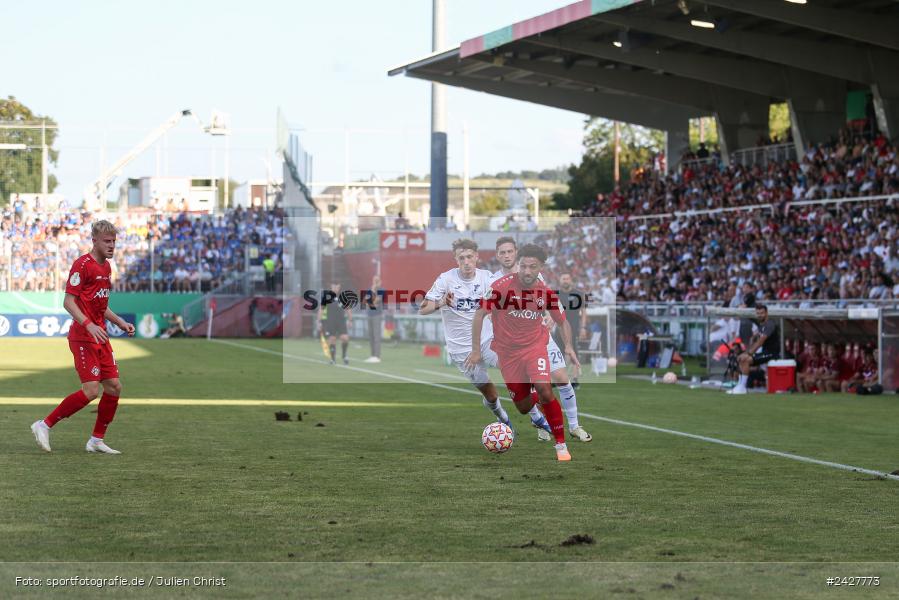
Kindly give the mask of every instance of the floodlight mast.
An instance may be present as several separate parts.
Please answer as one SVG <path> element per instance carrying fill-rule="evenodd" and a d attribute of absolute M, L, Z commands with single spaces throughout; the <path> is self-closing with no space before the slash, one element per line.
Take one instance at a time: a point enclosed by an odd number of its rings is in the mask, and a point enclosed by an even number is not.
<path fill-rule="evenodd" d="M 105 209 L 106 191 L 126 166 L 186 117 L 190 117 L 196 121 L 200 128 L 204 129 L 202 122 L 194 115 L 190 109 L 185 109 L 174 114 L 124 155 L 110 167 L 104 170 L 97 179 L 85 188 L 84 193 L 85 208 Z"/>

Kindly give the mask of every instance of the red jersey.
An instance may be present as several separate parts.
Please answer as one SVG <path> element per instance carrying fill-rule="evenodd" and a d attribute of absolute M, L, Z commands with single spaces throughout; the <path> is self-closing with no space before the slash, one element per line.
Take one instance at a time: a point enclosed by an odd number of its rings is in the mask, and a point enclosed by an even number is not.
<path fill-rule="evenodd" d="M 842 382 L 848 380 L 854 377 L 856 373 L 853 360 L 850 358 L 843 357 L 839 359 L 839 378 Z"/>
<path fill-rule="evenodd" d="M 838 373 L 840 365 L 840 361 L 836 358 L 826 357 L 821 360 L 819 367 L 825 372 L 832 373 Z"/>
<path fill-rule="evenodd" d="M 519 352 L 526 348 L 535 347 L 545 348 L 548 344 L 549 334 L 548 328 L 543 325 L 543 312 L 548 311 L 555 322 L 561 325 L 566 319 L 557 294 L 538 278 L 531 288 L 524 289 L 517 273 L 510 273 L 495 281 L 487 290 L 479 304 L 491 315 L 494 331 L 494 335 L 491 347 L 498 352 Z"/>
<path fill-rule="evenodd" d="M 803 371 L 807 373 L 814 372 L 818 370 L 821 366 L 823 360 L 818 356 L 813 357 L 809 357 L 804 364 Z"/>
<path fill-rule="evenodd" d="M 105 329 L 105 314 L 109 301 L 111 265 L 108 260 L 100 265 L 89 252 L 78 258 L 73 264 L 70 271 L 65 292 L 76 297 L 76 304 L 91 322 Z M 95 342 L 81 323 L 73 322 L 68 334 L 68 340 L 73 341 Z"/>

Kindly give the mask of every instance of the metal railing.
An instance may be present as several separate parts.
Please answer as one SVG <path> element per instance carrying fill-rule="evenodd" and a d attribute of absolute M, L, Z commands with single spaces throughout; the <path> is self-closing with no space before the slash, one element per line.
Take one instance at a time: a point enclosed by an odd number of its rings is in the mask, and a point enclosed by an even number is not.
<path fill-rule="evenodd" d="M 721 158 L 718 156 L 710 156 L 705 158 L 698 158 L 682 160 L 679 165 L 681 172 L 686 167 L 701 167 L 711 165 L 721 164 Z"/>
<path fill-rule="evenodd" d="M 766 210 L 776 211 L 777 205 L 769 204 L 746 205 L 696 210 L 678 211 L 648 215 L 635 215 L 627 217 L 627 220 L 637 220 L 670 219 L 674 217 L 688 217 L 735 212 Z M 885 201 L 889 202 L 899 200 L 899 194 L 888 194 L 886 195 L 879 195 L 833 198 L 810 200 L 802 200 L 792 201 L 788 204 L 788 208 L 800 206 L 822 205 L 867 202 Z"/>
<path fill-rule="evenodd" d="M 648 317 L 706 317 L 710 308 L 721 309 L 724 303 L 718 302 L 619 302 L 615 307 L 640 313 Z M 827 300 L 812 300 L 806 299 L 784 300 L 771 299 L 761 300 L 768 308 L 815 309 L 877 308 L 886 309 L 899 309 L 899 299 L 876 299 L 855 298 L 851 299 Z"/>
<path fill-rule="evenodd" d="M 782 144 L 777 144 L 740 149 L 730 153 L 730 165 L 736 165 L 747 166 L 764 165 L 770 162 L 784 162 L 790 160 L 796 160 L 797 156 L 795 143 L 784 143 Z"/>
<path fill-rule="evenodd" d="M 182 316 L 186 329 L 190 329 L 205 320 L 208 316 L 211 299 L 216 298 L 217 311 L 221 312 L 245 298 L 249 275 L 248 273 L 243 273 L 233 277 L 203 296 L 186 304 L 182 309 Z"/>

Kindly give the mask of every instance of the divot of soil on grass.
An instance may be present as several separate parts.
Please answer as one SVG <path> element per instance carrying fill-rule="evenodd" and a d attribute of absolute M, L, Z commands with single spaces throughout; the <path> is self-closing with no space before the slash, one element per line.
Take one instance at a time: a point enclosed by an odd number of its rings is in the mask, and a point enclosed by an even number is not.
<path fill-rule="evenodd" d="M 545 545 L 538 543 L 533 539 L 528 542 L 524 544 L 517 546 L 513 546 L 516 548 L 526 549 L 527 548 L 534 548 L 545 549 Z"/>
<path fill-rule="evenodd" d="M 559 545 L 565 547 L 565 546 L 586 545 L 591 545 L 595 544 L 595 539 L 591 535 L 587 534 L 574 534 L 562 541 Z"/>

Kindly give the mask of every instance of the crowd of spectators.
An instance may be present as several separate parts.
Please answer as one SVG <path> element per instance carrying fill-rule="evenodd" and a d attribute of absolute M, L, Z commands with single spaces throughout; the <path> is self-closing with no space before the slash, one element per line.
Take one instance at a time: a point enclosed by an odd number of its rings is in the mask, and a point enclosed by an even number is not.
<path fill-rule="evenodd" d="M 218 286 L 231 274 L 243 272 L 247 264 L 246 252 L 249 245 L 258 246 L 259 253 L 251 260 L 256 264 L 273 255 L 279 265 L 285 234 L 284 213 L 280 210 L 245 209 L 239 208 L 215 215 L 182 213 L 159 215 L 147 220 L 137 220 L 121 228 L 119 246 L 122 250 L 120 265 L 125 274 L 115 282 L 119 291 L 146 291 L 171 292 L 207 291 Z M 153 247 L 152 261 L 150 251 L 151 243 Z"/>
<path fill-rule="evenodd" d="M 683 169 L 669 175 L 648 169 L 636 171 L 633 180 L 607 195 L 600 194 L 594 202 L 583 211 L 586 216 L 613 216 L 619 218 L 740 206 L 771 204 L 782 206 L 794 201 L 893 194 L 899 192 L 899 157 L 894 146 L 883 135 L 863 136 L 844 131 L 832 142 L 811 147 L 799 160 L 771 161 L 764 165 L 745 166 L 737 164 L 726 166 L 718 160 L 686 164 Z"/>
<path fill-rule="evenodd" d="M 835 142 L 814 147 L 800 160 L 750 167 L 705 164 L 665 177 L 651 171 L 642 172 L 630 185 L 600 199 L 584 212 L 584 217 L 608 217 L 615 222 L 617 270 L 614 276 L 598 262 L 602 253 L 594 233 L 605 219 L 579 218 L 557 228 L 548 243 L 557 262 L 596 294 L 607 294 L 610 287 L 620 302 L 728 301 L 746 280 L 756 285 L 758 300 L 827 300 L 839 305 L 847 299 L 899 299 L 899 220 L 895 198 L 841 203 L 799 204 L 795 201 L 899 194 L 899 154 L 882 135 L 866 137 L 843 133 Z M 698 210 L 762 204 L 770 207 L 744 211 L 705 213 Z M 656 219 L 641 217 L 669 213 Z"/>
<path fill-rule="evenodd" d="M 285 233 L 284 213 L 279 209 L 234 209 L 218 215 L 145 211 L 98 215 L 71 209 L 65 202 L 52 206 L 42 206 L 39 201 L 31 205 L 14 199 L 0 214 L 0 291 L 52 291 L 64 288 L 69 267 L 77 257 L 89 251 L 91 223 L 101 216 L 115 223 L 120 232 L 114 261 L 113 286 L 116 291 L 146 291 L 169 292 L 208 291 L 224 281 L 229 274 L 242 272 L 247 264 L 246 249 L 251 245 L 258 247 L 258 254 L 250 258 L 252 264 L 262 264 L 263 259 L 272 257 L 279 266 Z"/>
<path fill-rule="evenodd" d="M 64 200 L 49 206 L 38 200 L 30 204 L 14 196 L 11 203 L 0 210 L 0 290 L 17 291 L 48 291 L 57 289 L 60 278 L 64 284 L 68 267 L 83 251 L 85 240 L 90 238 L 91 219 L 89 215 L 72 210 Z M 65 271 L 57 277 L 58 269 Z"/>

